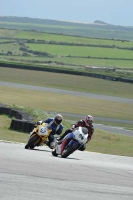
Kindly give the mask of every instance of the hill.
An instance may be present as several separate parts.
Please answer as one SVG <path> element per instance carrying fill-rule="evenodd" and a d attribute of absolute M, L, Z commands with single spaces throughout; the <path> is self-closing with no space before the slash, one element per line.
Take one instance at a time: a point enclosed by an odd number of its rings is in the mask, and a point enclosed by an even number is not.
<path fill-rule="evenodd" d="M 45 32 L 52 33 L 60 33 L 66 35 L 74 35 L 76 36 L 101 38 L 116 39 L 133 40 L 133 27 L 129 27 L 112 25 L 106 23 L 99 20 L 97 20 L 93 23 L 80 23 L 64 21 L 51 20 L 47 19 L 30 18 L 26 17 L 18 17 L 4 16 L 0 16 L 0 28 L 12 29 L 25 30 L 32 30 Z"/>

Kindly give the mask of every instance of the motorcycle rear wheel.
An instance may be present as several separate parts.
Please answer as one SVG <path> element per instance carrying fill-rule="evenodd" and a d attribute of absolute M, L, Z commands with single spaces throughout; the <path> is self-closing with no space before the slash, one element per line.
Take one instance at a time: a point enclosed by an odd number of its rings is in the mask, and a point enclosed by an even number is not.
<path fill-rule="evenodd" d="M 29 149 L 34 149 L 34 148 L 38 143 L 36 145 L 36 141 L 40 138 L 39 137 L 38 135 L 33 136 L 35 137 L 30 138 L 28 142 L 25 146 L 25 149 L 31 148 Z"/>
<path fill-rule="evenodd" d="M 64 151 L 63 152 L 61 156 L 62 158 L 66 158 L 67 157 L 74 152 L 77 148 L 77 144 L 73 143 L 71 147 Z"/>

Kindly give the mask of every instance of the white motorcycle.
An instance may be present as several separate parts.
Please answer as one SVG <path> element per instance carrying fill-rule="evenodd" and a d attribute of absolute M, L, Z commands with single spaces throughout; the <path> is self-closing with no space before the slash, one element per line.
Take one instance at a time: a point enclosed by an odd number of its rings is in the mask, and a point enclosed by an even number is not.
<path fill-rule="evenodd" d="M 82 145 L 86 144 L 88 137 L 88 132 L 87 128 L 83 127 L 77 127 L 73 132 L 69 133 L 64 137 L 62 141 L 57 143 L 55 149 L 53 149 L 52 154 L 54 156 L 58 156 L 59 154 L 62 158 L 66 158 L 67 157 L 75 151 L 79 149 Z"/>

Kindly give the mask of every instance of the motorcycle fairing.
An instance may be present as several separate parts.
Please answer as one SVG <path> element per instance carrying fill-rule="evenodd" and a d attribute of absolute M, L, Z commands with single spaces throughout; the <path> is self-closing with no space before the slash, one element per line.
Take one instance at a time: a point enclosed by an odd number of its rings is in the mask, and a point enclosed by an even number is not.
<path fill-rule="evenodd" d="M 38 134 L 41 135 L 47 135 L 48 137 L 49 133 L 49 132 L 46 126 L 42 125 L 39 125 L 38 130 Z"/>
<path fill-rule="evenodd" d="M 75 140 L 79 142 L 79 144 L 81 144 L 86 143 L 88 138 L 88 134 L 83 134 L 82 131 L 76 130 L 74 131 L 73 132 L 73 133 Z M 81 127 L 80 126 L 80 128 L 81 128 Z"/>
<path fill-rule="evenodd" d="M 39 135 L 40 138 L 44 141 L 46 141 L 52 130 L 48 129 L 47 125 L 48 124 L 45 123 L 41 124 L 34 128 L 33 133 Z"/>

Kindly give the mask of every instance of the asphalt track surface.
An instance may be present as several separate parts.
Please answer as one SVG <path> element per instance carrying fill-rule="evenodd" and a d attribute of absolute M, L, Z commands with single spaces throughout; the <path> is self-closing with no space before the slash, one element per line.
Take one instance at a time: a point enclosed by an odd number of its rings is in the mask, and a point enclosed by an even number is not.
<path fill-rule="evenodd" d="M 44 146 L 43 147 L 39 147 L 34 150 L 28 150 L 24 149 L 24 144 L 15 143 L 11 143 L 0 141 L 0 200 L 26 200 L 30 199 L 35 200 L 78 200 L 86 200 L 84 199 L 93 200 L 133 200 L 133 158 L 129 157 L 110 155 L 100 154 L 100 153 L 76 151 L 66 159 L 59 157 L 53 157 L 49 148 Z"/>
<path fill-rule="evenodd" d="M 6 86 L 15 88 L 19 88 L 33 90 L 41 91 L 45 92 L 49 92 L 62 94 L 66 94 L 76 96 L 80 96 L 84 97 L 93 98 L 118 102 L 130 104 L 133 104 L 133 99 L 122 98 L 110 96 L 100 95 L 93 94 L 89 93 L 79 92 L 74 91 L 64 90 L 53 88 L 42 87 L 38 86 L 34 86 L 22 84 L 13 83 L 0 81 L 0 86 Z M 101 124 L 94 124 L 94 128 L 99 128 L 97 129 L 105 130 L 110 132 L 122 134 L 130 136 L 133 136 L 133 131 L 122 129 L 124 128 L 118 127 L 114 127 Z M 123 120 L 116 119 L 104 118 L 95 117 L 96 120 L 100 120 L 107 121 L 116 122 L 120 123 L 133 124 L 133 121 Z M 69 117 L 72 117 L 78 120 L 83 118 L 85 116 L 81 115 L 76 115 L 69 113 L 60 113 L 62 114 L 69 119 Z M 54 112 L 53 113 L 54 115 Z"/>

